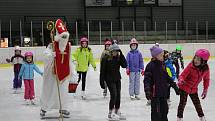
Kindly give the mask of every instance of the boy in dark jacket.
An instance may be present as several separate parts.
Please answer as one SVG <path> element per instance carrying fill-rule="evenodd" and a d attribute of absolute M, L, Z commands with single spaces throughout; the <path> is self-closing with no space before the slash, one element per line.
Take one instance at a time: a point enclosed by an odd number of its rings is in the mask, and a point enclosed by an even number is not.
<path fill-rule="evenodd" d="M 168 113 L 168 106 L 167 102 L 168 92 L 168 85 L 169 85 L 175 89 L 177 95 L 179 94 L 178 92 L 178 88 L 175 82 L 172 81 L 167 72 L 166 69 L 164 62 L 164 50 L 156 46 L 154 46 L 149 50 L 151 51 L 152 59 L 147 65 L 145 70 L 144 83 L 144 89 L 147 100 L 151 100 L 151 121 L 168 121 L 167 115 Z"/>
<path fill-rule="evenodd" d="M 171 77 L 172 81 L 175 81 L 176 75 L 175 68 L 173 66 L 173 61 L 169 56 L 169 52 L 166 50 L 164 50 L 164 61 L 166 68 L 166 70 L 169 76 Z M 170 106 L 170 101 L 171 103 L 170 98 L 170 88 L 171 88 L 169 85 L 168 92 L 168 98 L 167 96 L 168 100 L 167 101 Z"/>
<path fill-rule="evenodd" d="M 105 81 L 106 83 L 110 93 L 110 97 L 109 108 L 108 118 L 111 120 L 116 120 L 125 119 L 125 116 L 121 114 L 119 110 L 120 108 L 120 101 L 121 95 L 120 97 L 121 89 L 121 82 L 120 67 L 125 68 L 127 67 L 127 63 L 125 58 L 122 52 L 119 47 L 115 42 L 114 44 L 110 46 L 110 54 L 106 54 L 102 59 L 101 61 L 100 76 L 100 85 L 102 89 L 105 89 Z"/>

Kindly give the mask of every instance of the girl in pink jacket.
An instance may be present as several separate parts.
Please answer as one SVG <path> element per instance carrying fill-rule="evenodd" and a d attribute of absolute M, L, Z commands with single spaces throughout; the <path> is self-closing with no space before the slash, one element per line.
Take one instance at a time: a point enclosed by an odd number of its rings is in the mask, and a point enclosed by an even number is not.
<path fill-rule="evenodd" d="M 180 91 L 180 102 L 178 106 L 177 117 L 177 121 L 183 121 L 183 114 L 184 110 L 187 100 L 188 95 L 189 95 L 195 107 L 199 117 L 200 121 L 206 121 L 201 105 L 200 100 L 198 94 L 198 86 L 199 84 L 203 79 L 203 83 L 204 87 L 202 95 L 201 96 L 203 100 L 207 95 L 210 79 L 210 72 L 209 67 L 207 63 L 208 60 L 210 55 L 209 51 L 205 49 L 200 49 L 198 50 L 197 50 L 193 59 L 191 63 L 187 64 L 189 65 L 187 66 L 179 77 L 179 81 L 178 84 Z"/>

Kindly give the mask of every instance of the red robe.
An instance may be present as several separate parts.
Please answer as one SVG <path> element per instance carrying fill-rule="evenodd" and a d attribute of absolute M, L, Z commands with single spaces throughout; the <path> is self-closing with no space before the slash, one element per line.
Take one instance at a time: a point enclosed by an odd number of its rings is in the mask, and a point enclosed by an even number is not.
<path fill-rule="evenodd" d="M 59 83 L 63 83 L 70 74 L 70 50 L 71 52 L 70 47 L 70 43 L 68 42 L 66 46 L 66 48 L 63 55 L 62 53 L 61 53 L 59 49 L 59 43 L 55 41 L 54 44 L 54 50 L 56 53 L 55 61 L 54 70 L 54 74 L 55 72 L 57 79 L 61 82 Z"/>

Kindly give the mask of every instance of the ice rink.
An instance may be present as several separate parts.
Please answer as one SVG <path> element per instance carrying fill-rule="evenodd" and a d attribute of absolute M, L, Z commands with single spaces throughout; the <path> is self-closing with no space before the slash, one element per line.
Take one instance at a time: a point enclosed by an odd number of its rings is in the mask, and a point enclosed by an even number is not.
<path fill-rule="evenodd" d="M 24 100 L 23 93 L 17 94 L 13 94 L 12 85 L 13 75 L 13 71 L 12 66 L 8 67 L 1 67 L 0 70 L 0 121 L 41 121 L 39 113 L 40 109 L 39 101 L 40 95 L 40 91 L 42 84 L 42 77 L 35 73 L 35 87 L 36 101 L 36 105 L 32 105 L 26 106 Z M 99 64 L 97 64 L 97 71 L 95 72 L 92 67 L 90 67 L 87 76 L 87 81 L 86 92 L 87 100 L 81 100 L 80 93 L 81 85 L 79 85 L 76 95 L 71 94 L 69 104 L 69 109 L 71 113 L 71 118 L 67 119 L 64 119 L 64 121 L 106 121 L 107 119 L 109 98 L 109 92 L 107 98 L 102 97 L 102 90 L 99 85 Z M 150 121 L 150 106 L 146 106 L 146 99 L 144 95 L 143 88 L 143 76 L 141 79 L 141 100 L 137 100 L 131 101 L 129 97 L 128 91 L 128 87 L 129 81 L 124 69 L 121 69 L 122 80 L 122 88 L 121 107 L 121 111 L 126 114 L 127 121 Z M 207 98 L 205 100 L 201 100 L 202 105 L 207 121 L 215 121 L 215 88 L 214 84 L 215 76 L 215 59 L 210 59 L 209 63 L 211 71 L 211 81 L 209 89 Z M 194 106 L 189 98 L 185 109 L 184 116 L 184 121 L 199 121 Z M 179 97 L 175 95 L 174 91 L 171 89 L 171 104 L 168 116 L 170 121 L 176 121 L 176 114 L 177 108 L 179 101 Z M 202 82 L 199 87 L 199 96 L 202 91 Z M 43 70 L 43 65 L 39 65 L 40 69 Z M 191 60 L 185 60 L 185 65 Z M 48 121 L 54 121 L 58 119 L 51 119 Z"/>

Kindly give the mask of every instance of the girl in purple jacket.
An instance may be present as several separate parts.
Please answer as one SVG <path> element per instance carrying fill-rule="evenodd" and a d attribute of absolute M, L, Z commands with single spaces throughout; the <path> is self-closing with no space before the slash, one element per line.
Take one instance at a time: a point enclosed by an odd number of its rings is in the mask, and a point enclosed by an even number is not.
<path fill-rule="evenodd" d="M 129 93 L 131 100 L 138 99 L 136 100 L 140 100 L 139 96 L 138 96 L 140 92 L 140 72 L 143 76 L 144 74 L 144 67 L 142 54 L 140 52 L 137 48 L 138 48 L 138 43 L 136 39 L 134 38 L 132 38 L 130 42 L 130 46 L 131 50 L 128 53 L 126 58 L 127 62 L 127 68 L 126 72 L 128 76 L 129 74 Z"/>

